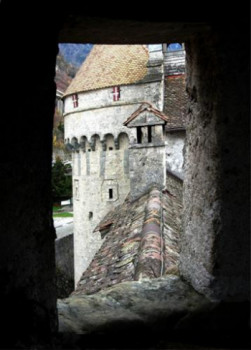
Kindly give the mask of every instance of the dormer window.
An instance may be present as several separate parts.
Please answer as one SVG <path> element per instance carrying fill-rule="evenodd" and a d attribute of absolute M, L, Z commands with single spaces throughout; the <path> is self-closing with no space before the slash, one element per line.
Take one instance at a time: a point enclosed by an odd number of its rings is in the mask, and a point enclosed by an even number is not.
<path fill-rule="evenodd" d="M 116 86 L 118 87 L 113 87 L 113 101 L 116 101 L 120 100 L 120 87 Z"/>
<path fill-rule="evenodd" d="M 165 125 L 170 121 L 168 117 L 159 110 L 155 108 L 148 102 L 144 102 L 132 115 L 127 118 L 127 120 L 122 124 L 130 128 L 134 128 L 136 136 L 137 144 L 143 144 L 144 147 L 148 143 L 150 144 L 156 141 L 163 143 L 164 141 L 164 133 L 163 133 Z"/>
<path fill-rule="evenodd" d="M 78 107 L 78 94 L 73 94 L 72 97 L 73 106 L 74 108 Z"/>

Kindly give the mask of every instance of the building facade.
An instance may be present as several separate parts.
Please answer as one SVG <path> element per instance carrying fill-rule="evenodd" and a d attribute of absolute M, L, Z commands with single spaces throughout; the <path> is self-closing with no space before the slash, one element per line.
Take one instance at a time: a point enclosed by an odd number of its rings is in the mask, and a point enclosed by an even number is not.
<path fill-rule="evenodd" d="M 165 68 L 171 62 L 165 56 L 169 53 L 164 50 L 162 45 L 95 45 L 65 93 L 64 98 L 64 108 L 65 142 L 68 149 L 72 151 L 73 175 L 74 231 L 74 255 L 75 285 L 79 280 L 82 274 L 87 268 L 96 252 L 101 246 L 103 239 L 93 231 L 107 213 L 120 204 L 124 202 L 129 193 L 132 200 L 141 195 L 153 182 L 165 186 L 165 180 L 166 169 L 182 176 L 183 156 L 182 152 L 185 134 L 183 125 L 180 117 L 176 119 L 165 113 L 166 90 L 170 85 L 168 81 L 169 74 Z M 172 77 L 184 76 L 184 69 L 181 73 L 178 68 L 171 71 Z M 153 166 L 153 162 L 158 163 Z"/>

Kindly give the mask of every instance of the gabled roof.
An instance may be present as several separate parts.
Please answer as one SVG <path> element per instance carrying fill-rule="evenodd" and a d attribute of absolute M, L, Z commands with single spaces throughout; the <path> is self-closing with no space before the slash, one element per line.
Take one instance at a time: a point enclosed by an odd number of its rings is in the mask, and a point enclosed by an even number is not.
<path fill-rule="evenodd" d="M 94 45 L 94 46 L 66 91 L 64 96 L 70 95 L 75 93 L 93 90 L 108 87 L 122 85 L 132 84 L 142 80 L 147 73 L 147 65 L 149 57 L 148 50 L 144 45 Z"/>
<path fill-rule="evenodd" d="M 157 109 L 152 106 L 149 102 L 145 102 L 126 120 L 123 124 L 124 126 L 128 126 L 128 124 L 138 117 L 141 114 L 147 111 L 153 114 L 165 122 L 168 122 L 169 120 L 168 116 L 167 116 L 163 113 Z"/>
<path fill-rule="evenodd" d="M 96 231 L 109 230 L 106 234 L 105 239 L 101 247 L 94 257 L 91 263 L 80 279 L 76 290 L 71 294 L 93 294 L 97 292 L 120 282 L 138 280 L 142 278 L 154 278 L 168 274 L 177 273 L 178 269 L 179 249 L 179 241 L 181 222 L 182 199 L 180 197 L 182 191 L 175 192 L 170 188 L 165 191 L 160 191 L 155 185 L 145 194 L 133 202 L 131 202 L 127 198 L 123 204 L 118 206 L 108 213 L 96 228 L 94 234 L 100 234 Z M 182 187 L 183 185 L 177 182 Z"/>

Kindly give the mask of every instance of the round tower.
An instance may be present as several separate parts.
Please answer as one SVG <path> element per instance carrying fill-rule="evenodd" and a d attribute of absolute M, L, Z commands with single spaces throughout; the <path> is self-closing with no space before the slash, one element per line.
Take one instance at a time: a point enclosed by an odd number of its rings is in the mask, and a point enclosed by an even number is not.
<path fill-rule="evenodd" d="M 74 237 L 74 251 L 75 283 L 76 284 L 102 243 L 102 239 L 97 232 L 92 232 L 104 216 L 117 205 L 123 203 L 130 190 L 129 165 L 129 145 L 137 142 L 136 130 L 127 128 L 123 123 L 146 100 L 158 109 L 163 110 L 163 63 L 162 52 L 152 54 L 145 45 L 95 45 L 64 94 L 64 109 L 65 141 L 68 148 L 72 150 L 73 172 Z M 99 271 L 102 273 L 102 266 Z"/>

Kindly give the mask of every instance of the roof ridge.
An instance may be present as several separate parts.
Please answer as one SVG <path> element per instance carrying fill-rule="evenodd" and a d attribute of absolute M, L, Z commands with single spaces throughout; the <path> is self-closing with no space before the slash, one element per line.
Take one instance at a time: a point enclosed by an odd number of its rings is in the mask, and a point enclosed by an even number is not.
<path fill-rule="evenodd" d="M 169 117 L 165 114 L 156 108 L 152 106 L 153 105 L 148 102 L 143 102 L 136 111 L 133 112 L 122 125 L 126 126 L 139 115 L 146 110 L 147 110 L 158 116 L 160 118 L 166 122 L 170 121 L 169 120 Z M 144 107 L 147 103 L 148 107 Z"/>
<path fill-rule="evenodd" d="M 142 238 L 140 243 L 139 250 L 138 262 L 135 271 L 135 280 L 139 280 L 143 278 L 154 278 L 159 277 L 162 275 L 164 260 L 164 245 L 162 235 L 162 224 L 161 226 L 162 218 L 162 193 L 158 185 L 153 185 L 149 192 L 149 196 L 145 208 L 145 216 L 141 234 Z"/>

